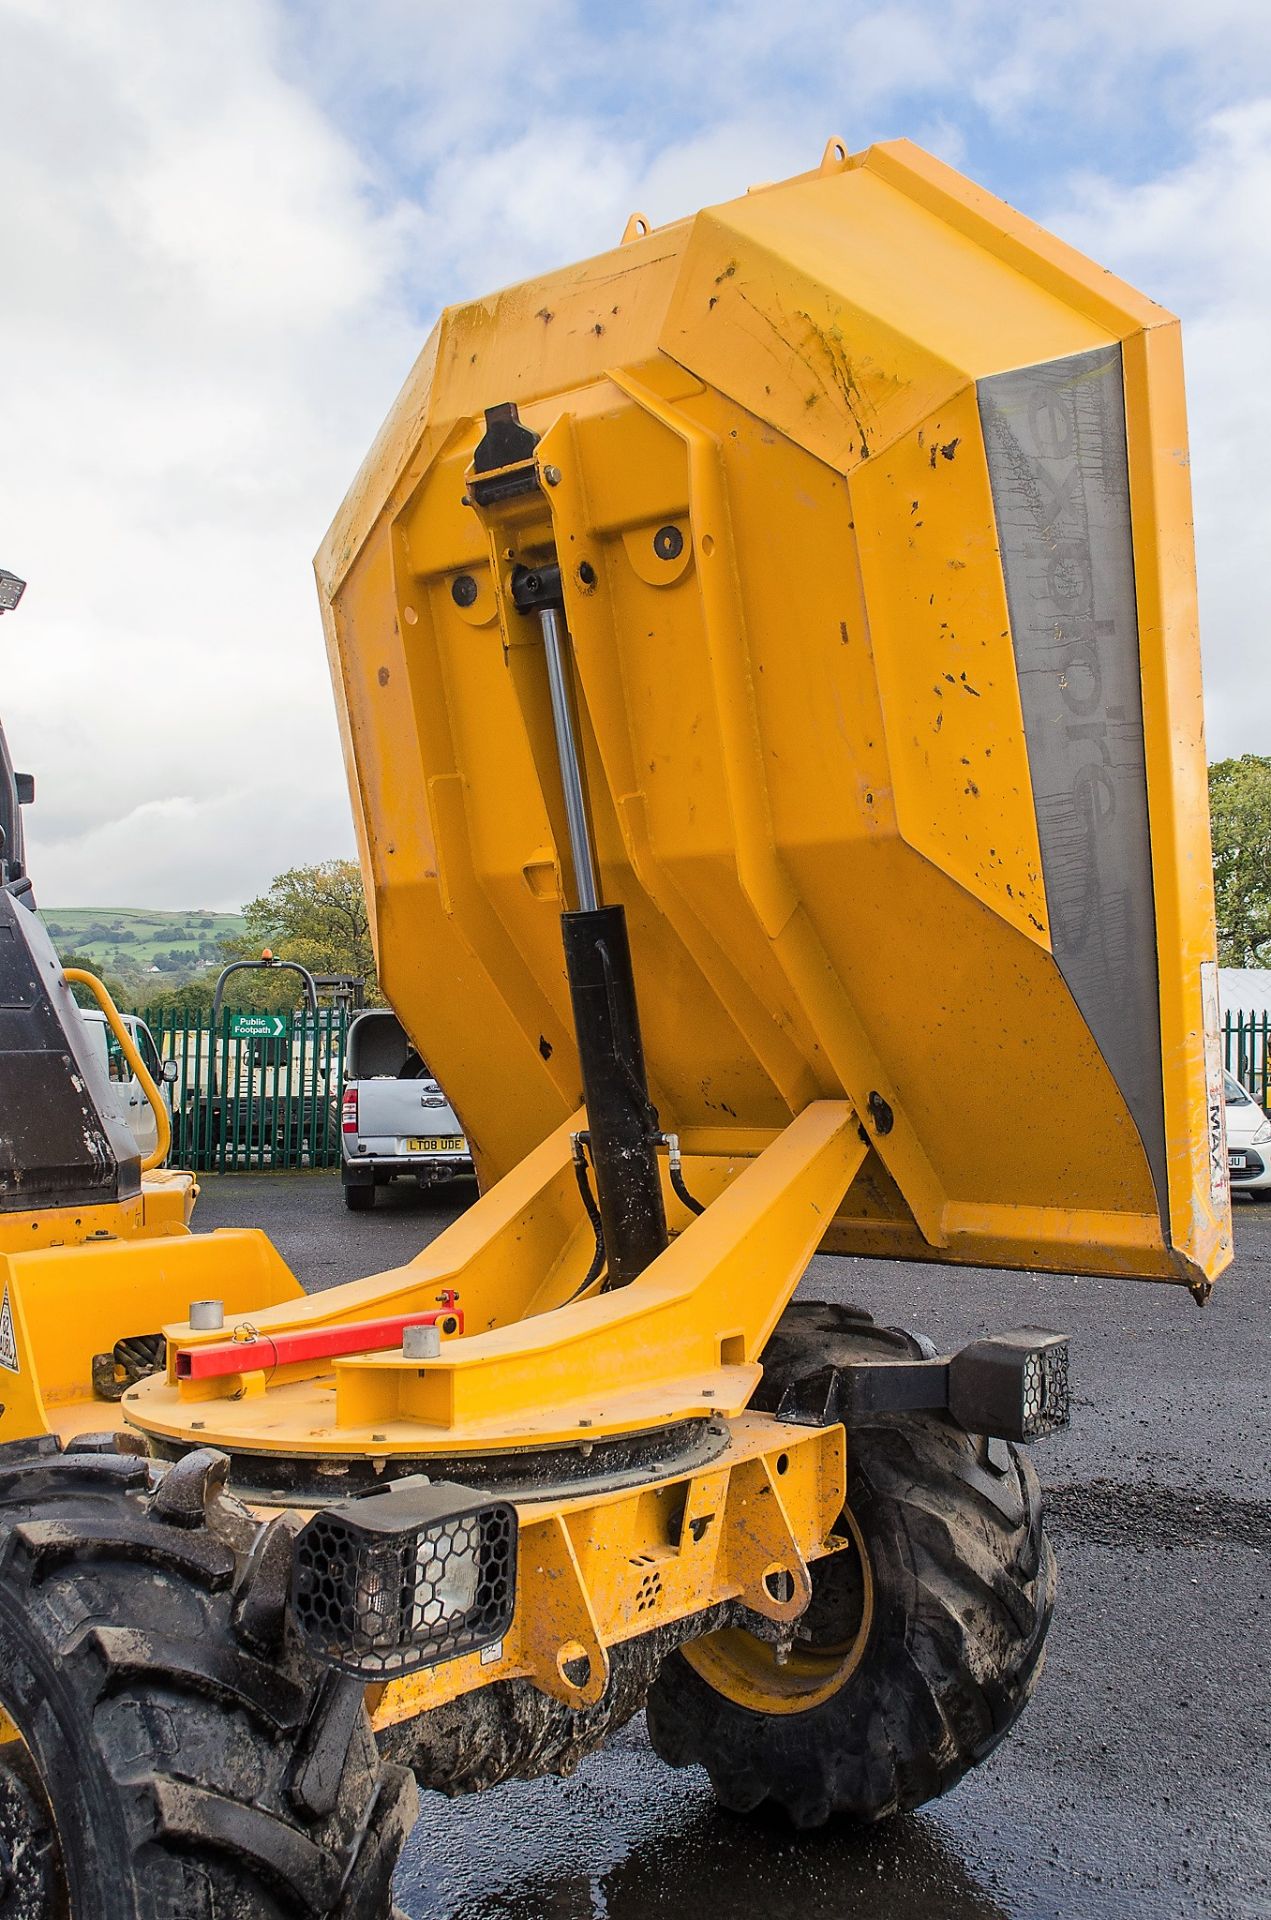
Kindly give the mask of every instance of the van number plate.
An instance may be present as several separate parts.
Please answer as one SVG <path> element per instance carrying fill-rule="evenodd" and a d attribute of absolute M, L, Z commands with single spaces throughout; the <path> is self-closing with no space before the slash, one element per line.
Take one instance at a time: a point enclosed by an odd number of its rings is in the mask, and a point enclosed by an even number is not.
<path fill-rule="evenodd" d="M 405 1150 L 410 1153 L 459 1153 L 467 1151 L 466 1137 L 459 1135 L 412 1137 L 405 1141 Z"/>

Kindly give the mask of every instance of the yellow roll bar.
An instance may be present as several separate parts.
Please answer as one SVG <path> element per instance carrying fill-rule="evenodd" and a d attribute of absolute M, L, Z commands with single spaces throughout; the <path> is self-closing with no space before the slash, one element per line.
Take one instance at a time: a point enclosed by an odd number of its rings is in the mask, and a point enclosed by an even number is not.
<path fill-rule="evenodd" d="M 171 1125 L 167 1106 L 108 990 L 100 979 L 81 968 L 66 968 L 63 975 L 69 984 L 86 986 L 94 995 L 112 1032 L 155 1115 L 158 1135 L 155 1148 L 140 1160 L 141 1170 L 147 1172 L 162 1165 L 171 1147 Z"/>

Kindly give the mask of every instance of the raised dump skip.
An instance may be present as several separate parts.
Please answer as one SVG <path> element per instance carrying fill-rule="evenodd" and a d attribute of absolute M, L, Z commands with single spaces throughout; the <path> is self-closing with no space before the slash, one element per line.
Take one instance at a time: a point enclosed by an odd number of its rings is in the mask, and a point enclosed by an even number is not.
<path fill-rule="evenodd" d="M 569 677 L 602 901 L 626 905 L 651 1091 L 663 1126 L 716 1184 L 818 1097 L 849 1097 L 872 1147 L 826 1239 L 836 1249 L 1183 1279 L 1202 1291 L 1230 1258 L 1201 715 L 1178 325 L 1169 315 L 905 142 L 846 157 L 832 142 L 820 170 L 650 233 L 635 220 L 615 251 L 448 313 L 433 332 L 318 561 L 385 990 L 460 1110 L 486 1183 L 507 1171 L 578 1105 L 579 1082 L 557 916 L 577 901 L 540 625 L 515 605 L 512 586 L 559 563 Z M 490 408 L 508 435 L 502 468 L 473 473 Z"/>

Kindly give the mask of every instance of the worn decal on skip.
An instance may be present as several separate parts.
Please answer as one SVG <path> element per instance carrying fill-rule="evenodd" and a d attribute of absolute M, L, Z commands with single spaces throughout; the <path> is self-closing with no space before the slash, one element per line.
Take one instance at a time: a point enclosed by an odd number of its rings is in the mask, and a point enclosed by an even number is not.
<path fill-rule="evenodd" d="M 1020 690 L 1055 959 L 1118 1085 L 1143 1141 L 1163 1217 L 1168 1210 L 1158 982 L 1121 352 L 1114 346 L 990 377 L 977 387 Z"/>
<path fill-rule="evenodd" d="M 1225 1097 L 1217 966 L 1212 961 L 1201 965 L 1201 985 L 1211 1198 L 1216 1206 L 1225 1207 L 1230 1201 L 1230 1181 L 1225 1129 Z"/>
<path fill-rule="evenodd" d="M 0 1308 L 0 1367 L 15 1373 L 20 1371 L 16 1337 L 8 1287 L 6 1283 Z"/>

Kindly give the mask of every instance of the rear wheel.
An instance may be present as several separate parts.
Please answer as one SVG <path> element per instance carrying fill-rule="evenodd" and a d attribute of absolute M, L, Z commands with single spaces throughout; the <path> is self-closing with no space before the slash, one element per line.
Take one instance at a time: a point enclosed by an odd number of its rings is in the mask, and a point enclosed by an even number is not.
<path fill-rule="evenodd" d="M 358 1684 L 321 1667 L 302 1650 L 287 1622 L 292 1533 L 284 1520 L 262 1527 L 220 1493 L 227 1461 L 213 1452 L 191 1453 L 154 1485 L 146 1462 L 113 1454 L 44 1453 L 0 1448 L 0 1697 L 10 1738 L 0 1748 L 0 1920 L 382 1920 L 391 1913 L 391 1871 L 416 1809 L 413 1782 L 379 1759 Z"/>
<path fill-rule="evenodd" d="M 839 1528 L 850 1544 L 812 1567 L 813 1596 L 788 1649 L 740 1625 L 687 1645 L 668 1657 L 648 1698 L 648 1723 L 654 1748 L 672 1766 L 703 1765 L 722 1805 L 743 1813 L 771 1800 L 800 1827 L 816 1826 L 837 1813 L 867 1824 L 943 1794 L 1002 1740 L 1037 1684 L 1055 1591 L 1055 1562 L 1042 1528 L 1040 1488 L 1030 1462 L 1013 1448 L 969 1436 L 944 1414 L 873 1415 L 848 1430 L 848 1505 Z M 923 1349 L 910 1335 L 878 1327 L 854 1309 L 800 1301 L 786 1312 L 764 1356 L 765 1375 L 755 1405 L 774 1412 L 785 1386 L 830 1364 L 865 1358 L 917 1356 Z"/>
<path fill-rule="evenodd" d="M 355 1185 L 345 1184 L 343 1188 L 344 1200 L 347 1209 L 354 1212 L 369 1211 L 374 1207 L 375 1197 L 375 1185 Z"/>

